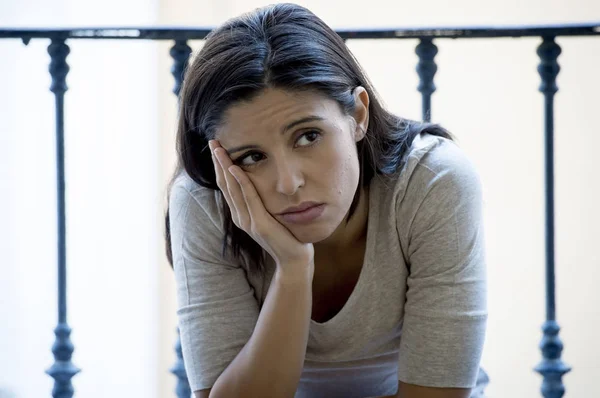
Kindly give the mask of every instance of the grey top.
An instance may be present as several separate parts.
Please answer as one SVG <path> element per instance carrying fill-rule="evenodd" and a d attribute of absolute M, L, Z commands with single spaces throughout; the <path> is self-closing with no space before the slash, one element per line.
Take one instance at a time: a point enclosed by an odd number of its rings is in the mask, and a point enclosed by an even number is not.
<path fill-rule="evenodd" d="M 472 163 L 453 141 L 423 133 L 416 137 L 408 153 L 404 167 L 393 175 L 376 175 L 370 186 L 367 240 L 364 264 L 355 288 L 340 312 L 323 324 L 311 320 L 304 367 L 295 397 L 364 397 L 394 394 L 399 380 L 411 384 L 434 387 L 476 387 L 472 396 L 479 396 L 487 377 L 479 367 L 484 342 L 487 316 L 487 292 L 481 182 Z M 199 186 L 183 174 L 172 187 L 170 204 L 172 245 L 178 304 L 178 319 L 186 371 L 193 391 L 212 387 L 218 377 L 239 352 L 252 334 L 274 270 L 274 264 L 268 255 L 267 272 L 264 278 L 251 277 L 237 261 L 220 256 L 223 234 L 220 196 L 215 191 Z"/>

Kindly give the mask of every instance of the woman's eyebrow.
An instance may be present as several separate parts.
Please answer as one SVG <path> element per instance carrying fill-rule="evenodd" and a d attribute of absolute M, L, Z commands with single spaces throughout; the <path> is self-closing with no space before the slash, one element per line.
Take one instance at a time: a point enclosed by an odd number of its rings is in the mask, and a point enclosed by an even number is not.
<path fill-rule="evenodd" d="M 305 123 L 316 121 L 321 121 L 325 120 L 324 118 L 316 115 L 311 115 L 297 120 L 292 122 L 282 129 L 281 133 L 282 135 L 287 131 L 298 125 Z M 225 149 L 229 156 L 230 155 L 237 152 L 248 149 L 257 149 L 260 147 L 256 145 L 242 145 L 244 146 L 233 147 L 235 148 Z"/>
<path fill-rule="evenodd" d="M 228 150 L 226 148 L 226 151 L 230 157 L 233 153 L 234 153 L 247 149 L 258 149 L 258 146 L 254 145 L 242 145 L 244 146 L 235 147 Z"/>
<path fill-rule="evenodd" d="M 281 131 L 281 134 L 283 134 L 288 130 L 289 130 L 297 125 L 309 122 L 318 121 L 322 121 L 325 119 L 323 118 L 315 115 L 311 115 L 292 122 Z"/>

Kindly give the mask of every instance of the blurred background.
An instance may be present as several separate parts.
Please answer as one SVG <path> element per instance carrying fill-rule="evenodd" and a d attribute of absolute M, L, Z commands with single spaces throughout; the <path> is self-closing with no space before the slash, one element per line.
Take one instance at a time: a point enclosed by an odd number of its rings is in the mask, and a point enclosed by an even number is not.
<path fill-rule="evenodd" d="M 67 219 L 68 318 L 74 350 L 72 362 L 83 371 L 72 378 L 76 397 L 174 397 L 176 379 L 168 370 L 175 363 L 176 309 L 173 274 L 164 255 L 163 228 L 167 181 L 173 169 L 176 110 L 168 42 L 100 40 L 71 40 L 65 102 L 65 143 Z M 541 376 L 532 370 L 542 359 L 538 346 L 545 317 L 544 266 L 543 105 L 536 51 L 540 38 L 438 40 L 436 91 L 432 100 L 432 120 L 448 127 L 477 166 L 484 185 L 489 285 L 489 324 L 482 362 L 491 379 L 488 397 L 540 397 Z M 55 118 L 46 40 L 33 40 L 27 47 L 19 40 L 1 39 L 0 44 L 0 392 L 0 397 L 24 398 L 50 396 L 54 380 L 43 372 L 55 362 L 51 351 L 57 319 Z M 555 101 L 557 315 L 565 348 L 561 359 L 574 369 L 563 378 L 569 397 L 600 397 L 600 342 L 595 336 L 600 326 L 600 255 L 598 251 L 600 217 L 599 130 L 597 119 L 600 109 L 600 37 L 557 38 L 562 49 Z M 599 0 L 441 0 L 299 1 L 335 28 L 537 24 L 600 21 Z M 0 3 L 0 27 L 47 27 L 172 26 L 213 27 L 236 15 L 271 2 L 248 0 L 52 0 L 5 0 Z M 415 40 L 348 41 L 348 45 L 360 61 L 388 108 L 403 117 L 421 119 L 421 98 L 417 88 Z M 203 43 L 190 42 L 195 52 Z"/>

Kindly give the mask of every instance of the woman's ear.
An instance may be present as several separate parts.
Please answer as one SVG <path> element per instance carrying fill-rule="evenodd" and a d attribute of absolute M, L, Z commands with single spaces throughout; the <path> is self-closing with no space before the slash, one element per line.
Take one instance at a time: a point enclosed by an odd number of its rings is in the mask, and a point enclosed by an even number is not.
<path fill-rule="evenodd" d="M 354 133 L 355 137 L 355 141 L 357 142 L 363 139 L 368 127 L 369 121 L 369 96 L 365 88 L 361 86 L 357 86 L 354 90 L 353 93 L 355 101 L 355 109 L 353 117 L 354 117 L 356 124 L 356 129 Z"/>

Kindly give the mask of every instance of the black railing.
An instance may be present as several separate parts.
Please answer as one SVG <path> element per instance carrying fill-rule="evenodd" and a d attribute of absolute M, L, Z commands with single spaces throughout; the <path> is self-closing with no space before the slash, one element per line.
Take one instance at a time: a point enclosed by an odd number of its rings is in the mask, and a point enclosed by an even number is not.
<path fill-rule="evenodd" d="M 540 91 L 544 95 L 545 215 L 546 287 L 546 320 L 542 326 L 543 334 L 541 341 L 542 360 L 535 369 L 543 376 L 541 391 L 544 398 L 560 398 L 566 393 L 561 377 L 571 370 L 561 359 L 563 345 L 558 335 L 560 328 L 556 320 L 554 218 L 554 96 L 557 91 L 556 79 L 560 69 L 557 59 L 562 51 L 554 39 L 564 36 L 600 36 L 600 23 L 495 27 L 472 27 L 336 30 L 344 40 L 372 39 L 419 39 L 416 50 L 419 60 L 416 68 L 420 81 L 417 89 L 422 94 L 422 120 L 431 120 L 431 95 L 435 92 L 434 78 L 437 68 L 435 61 L 438 46 L 433 42 L 443 39 L 457 39 L 539 37 L 541 41 L 537 50 L 540 61 L 538 69 L 541 79 Z M 83 39 L 162 40 L 174 41 L 169 53 L 174 61 L 171 71 L 175 79 L 174 94 L 179 94 L 184 73 L 191 51 L 188 41 L 205 39 L 211 28 L 141 28 L 123 27 L 116 28 L 28 29 L 0 29 L 0 38 L 11 39 L 21 39 L 26 46 L 32 39 L 50 39 L 48 50 L 50 57 L 51 91 L 55 94 L 56 106 L 58 229 L 58 324 L 54 331 L 56 338 L 52 351 L 56 362 L 46 371 L 55 380 L 52 394 L 54 398 L 71 398 L 74 393 L 71 380 L 80 370 L 72 363 L 71 358 L 74 348 L 70 340 L 70 328 L 67 321 L 66 282 L 66 233 L 64 145 L 64 95 L 67 90 L 66 79 L 69 69 L 66 58 L 70 51 L 66 40 Z M 178 378 L 176 393 L 179 398 L 189 398 L 191 394 L 184 366 L 179 338 L 175 345 L 177 361 L 170 371 Z"/>

